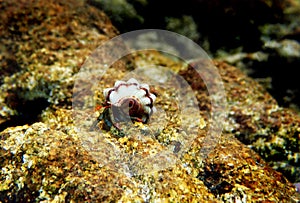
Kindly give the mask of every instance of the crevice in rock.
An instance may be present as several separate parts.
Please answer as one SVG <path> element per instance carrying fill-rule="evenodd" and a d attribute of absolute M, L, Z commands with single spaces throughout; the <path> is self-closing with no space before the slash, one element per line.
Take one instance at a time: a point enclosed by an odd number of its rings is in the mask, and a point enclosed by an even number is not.
<path fill-rule="evenodd" d="M 19 126 L 27 124 L 32 124 L 39 121 L 41 112 L 47 107 L 49 106 L 49 103 L 46 98 L 36 98 L 38 99 L 24 101 L 26 100 L 19 100 L 15 103 L 18 114 L 17 115 L 12 117 L 8 120 L 0 125 L 0 132 L 9 127 Z"/>

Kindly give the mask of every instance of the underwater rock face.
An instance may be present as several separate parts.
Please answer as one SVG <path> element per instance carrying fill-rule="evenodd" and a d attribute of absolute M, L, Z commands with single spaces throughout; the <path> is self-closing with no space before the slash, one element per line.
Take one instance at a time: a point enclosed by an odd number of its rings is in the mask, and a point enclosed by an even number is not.
<path fill-rule="evenodd" d="M 228 106 L 229 110 L 228 121 L 225 131 L 232 133 L 242 142 L 257 152 L 275 169 L 283 173 L 291 182 L 300 182 L 300 172 L 299 164 L 300 160 L 300 118 L 296 113 L 284 108 L 280 107 L 277 103 L 265 89 L 252 79 L 246 76 L 234 67 L 228 65 L 224 63 L 220 63 L 218 67 L 220 68 L 220 74 L 225 73 L 222 77 L 225 82 L 225 87 L 228 98 Z M 222 70 L 226 68 L 226 72 Z"/>
<path fill-rule="evenodd" d="M 232 0 L 228 1 L 216 0 L 207 1 L 203 0 L 197 0 L 177 1 L 167 0 L 163 1 L 149 0 L 89 0 L 88 2 L 106 11 L 121 33 L 138 29 L 143 29 L 151 27 L 173 31 L 183 35 L 199 43 L 212 56 L 220 58 L 241 69 L 264 85 L 281 106 L 291 108 L 300 114 L 300 102 L 298 78 L 297 70 L 300 65 L 299 46 L 300 48 L 300 30 L 299 26 L 300 12 L 300 2 L 297 0 L 258 0 L 244 1 Z"/>
<path fill-rule="evenodd" d="M 101 165 L 82 146 L 80 139 L 82 135 L 76 131 L 72 114 L 71 105 L 74 76 L 84 59 L 102 42 L 116 35 L 117 32 L 103 13 L 78 1 L 34 1 L 30 3 L 23 1 L 0 2 L 1 10 L 9 12 L 1 12 L 2 21 L 0 25 L 4 35 L 0 37 L 2 46 L 11 48 L 12 57 L 3 56 L 7 64 L 17 68 L 11 72 L 9 67 L 2 69 L 7 77 L 1 78 L 0 95 L 0 125 L 16 118 L 15 114 L 24 113 L 22 103 L 28 108 L 41 106 L 32 125 L 25 117 L 23 125 L 3 129 L 0 133 L 0 202 L 39 202 L 43 201 L 72 202 L 151 202 L 158 201 L 181 202 L 228 202 L 239 201 L 243 202 L 260 201 L 291 202 L 299 200 L 294 185 L 281 174 L 273 169 L 256 153 L 233 136 L 243 141 L 248 139 L 254 149 L 263 149 L 262 154 L 268 154 L 266 147 L 272 146 L 272 139 L 281 140 L 292 144 L 287 153 L 280 161 L 288 162 L 295 168 L 299 162 L 292 162 L 290 157 L 297 157 L 299 140 L 294 136 L 298 135 L 298 117 L 290 112 L 277 106 L 276 101 L 251 79 L 244 75 L 235 68 L 224 63 L 216 63 L 224 82 L 228 97 L 230 112 L 226 128 L 213 152 L 204 159 L 199 155 L 207 130 L 205 126 L 200 130 L 193 144 L 186 153 L 173 167 L 150 174 L 137 175 L 130 168 L 126 171 L 119 171 L 120 163 L 114 161 L 106 165 Z M 142 54 L 133 58 L 135 64 L 158 64 L 168 67 L 185 78 L 194 88 L 203 122 L 207 122 L 206 116 L 210 108 L 210 100 L 203 83 L 191 73 L 187 66 L 155 52 Z M 162 146 L 159 141 L 167 141 L 181 133 L 171 128 L 175 121 L 169 120 L 171 126 L 155 138 L 149 137 L 145 144 L 128 137 L 116 137 L 107 132 L 105 140 L 111 143 L 112 147 L 124 149 L 129 154 L 140 152 L 149 153 L 149 149 L 158 149 Z M 121 75 L 106 74 L 103 78 L 104 82 L 114 82 L 117 76 L 121 79 L 126 70 L 123 63 L 111 69 L 113 73 L 119 71 Z M 259 121 L 259 126 L 265 126 L 264 135 L 271 142 L 266 142 L 266 146 L 255 144 L 257 134 L 262 132 L 252 126 Z M 156 89 L 158 103 L 166 106 L 166 111 L 173 111 L 173 105 L 162 99 L 171 93 L 160 89 Z M 260 111 L 256 111 L 254 105 L 260 106 Z M 284 145 L 280 145 L 276 150 L 284 149 Z M 124 157 L 111 157 L 113 161 Z M 16 59 L 14 63 L 10 63 L 12 58 Z M 32 111 L 24 111 L 30 115 Z"/>
<path fill-rule="evenodd" d="M 73 83 L 73 76 L 79 69 L 85 58 L 102 42 L 116 35 L 118 32 L 112 25 L 106 15 L 100 11 L 90 6 L 85 5 L 84 1 L 75 1 L 71 0 L 61 1 L 27 1 L 24 0 L 20 1 L 0 1 L 0 7 L 1 11 L 0 34 L 1 65 L 0 72 L 0 130 L 8 126 L 20 125 L 35 121 L 38 114 L 49 105 L 56 106 L 70 104 L 71 102 Z M 36 107 L 26 111 L 32 105 Z M 28 114 L 35 114 L 35 116 L 28 116 Z"/>

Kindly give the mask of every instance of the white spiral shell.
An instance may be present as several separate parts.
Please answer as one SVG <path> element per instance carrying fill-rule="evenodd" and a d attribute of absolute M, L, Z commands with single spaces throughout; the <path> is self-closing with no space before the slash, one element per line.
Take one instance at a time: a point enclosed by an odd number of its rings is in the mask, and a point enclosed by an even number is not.
<path fill-rule="evenodd" d="M 136 79 L 132 78 L 127 81 L 128 82 L 122 81 L 116 81 L 113 88 L 108 88 L 104 89 L 103 93 L 107 104 L 113 107 L 118 108 L 123 108 L 127 107 L 127 110 L 130 117 L 136 120 L 140 120 L 144 123 L 146 123 L 151 115 L 156 111 L 154 104 L 156 97 L 154 94 L 150 93 L 149 84 L 140 84 Z"/>

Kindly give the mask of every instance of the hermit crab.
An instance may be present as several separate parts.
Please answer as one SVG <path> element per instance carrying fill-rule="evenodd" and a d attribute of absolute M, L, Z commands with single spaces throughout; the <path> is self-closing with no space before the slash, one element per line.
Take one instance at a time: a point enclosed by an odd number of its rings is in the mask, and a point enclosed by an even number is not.
<path fill-rule="evenodd" d="M 116 81 L 113 87 L 104 89 L 103 93 L 105 100 L 103 107 L 105 108 L 98 118 L 98 121 L 103 120 L 104 122 L 103 128 L 108 130 L 113 126 L 120 130 L 120 123 L 125 122 L 134 121 L 138 122 L 147 123 L 150 117 L 156 110 L 154 104 L 156 96 L 150 92 L 149 85 L 147 84 L 140 84 L 136 79 L 132 78 L 127 81 Z"/>

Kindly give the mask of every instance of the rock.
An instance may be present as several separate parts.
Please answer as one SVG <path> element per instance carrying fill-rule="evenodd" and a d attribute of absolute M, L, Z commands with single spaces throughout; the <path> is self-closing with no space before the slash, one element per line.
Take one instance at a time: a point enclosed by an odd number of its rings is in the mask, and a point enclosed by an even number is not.
<path fill-rule="evenodd" d="M 190 0 L 182 2 L 176 2 L 168 0 L 162 2 L 151 0 L 141 0 L 131 1 L 121 0 L 107 1 L 89 0 L 88 2 L 110 13 L 113 21 L 120 31 L 124 32 L 152 27 L 169 30 L 184 35 L 197 42 L 213 57 L 222 59 L 239 68 L 266 87 L 273 97 L 278 101 L 281 106 L 287 107 L 292 109 L 300 114 L 300 107 L 299 86 L 297 82 L 297 67 L 299 67 L 299 39 L 300 33 L 299 24 L 300 6 L 299 1 L 295 0 L 274 1 L 258 0 L 243 2 L 233 0 L 226 2 L 218 0 L 207 1 L 199 0 Z M 132 20 L 143 19 L 136 23 Z M 119 15 L 123 16 L 121 21 Z M 286 67 L 283 71 L 281 67 Z"/>
<path fill-rule="evenodd" d="M 100 167 L 78 144 L 78 138 L 64 133 L 60 131 L 52 130 L 46 124 L 40 123 L 36 123 L 31 126 L 16 127 L 12 129 L 8 129 L 1 134 L 1 138 L 6 141 L 1 142 L 1 166 L 2 170 L 1 175 L 1 201 L 6 202 L 28 202 L 51 201 L 67 202 L 74 201 L 107 202 L 119 199 L 122 197 L 128 200 L 135 198 L 137 201 L 140 197 L 134 193 L 137 189 L 124 174 L 120 174 L 105 167 Z M 125 196 L 125 190 L 129 193 Z M 130 198 L 130 192 L 132 193 Z"/>
<path fill-rule="evenodd" d="M 252 89 L 244 89 L 244 94 L 239 91 L 235 93 L 235 88 L 231 87 L 227 90 L 229 94 L 233 94 L 230 98 L 240 98 L 236 101 L 230 101 L 231 105 L 231 110 L 235 121 L 241 125 L 243 129 L 239 128 L 233 131 L 238 139 L 249 146 L 260 154 L 275 169 L 282 172 L 291 182 L 299 182 L 299 99 L 299 89 L 297 71 L 300 62 L 299 25 L 299 10 L 300 6 L 298 1 L 281 1 L 282 18 L 275 23 L 269 22 L 263 25 L 259 26 L 260 34 L 261 47 L 257 47 L 257 51 L 248 53 L 241 52 L 245 49 L 236 50 L 236 54 L 227 53 L 225 57 L 221 57 L 221 59 L 236 66 L 261 83 L 265 88 L 277 100 L 267 99 L 271 96 L 265 94 L 260 96 L 264 105 L 260 105 L 256 98 L 254 103 L 250 102 L 253 97 L 260 95 L 256 92 L 251 93 Z M 281 107 L 287 107 L 293 109 L 290 111 Z M 245 81 L 244 76 L 240 80 Z"/>
<path fill-rule="evenodd" d="M 20 127 L 9 128 L 1 133 L 1 158 L 3 156 L 1 177 L 7 177 L 1 186 L 2 195 L 5 201 L 39 201 L 43 200 L 72 201 L 99 201 L 103 202 L 116 201 L 164 201 L 186 202 L 190 201 L 205 202 L 259 201 L 267 200 L 288 202 L 297 200 L 295 187 L 281 174 L 275 171 L 264 162 L 257 154 L 233 137 L 233 134 L 225 133 L 221 136 L 213 152 L 203 158 L 200 153 L 207 131 L 206 127 L 200 130 L 191 147 L 175 164 L 163 170 L 154 171 L 154 173 L 136 174 L 138 167 L 134 166 L 134 162 L 127 159 L 134 154 L 146 152 L 150 149 L 159 149 L 163 143 L 167 144 L 170 138 L 175 135 L 173 131 L 162 132 L 158 138 L 147 138 L 147 145 L 133 137 L 116 138 L 113 134 L 106 133 L 103 142 L 109 142 L 114 148 L 125 149 L 125 156 L 109 158 L 113 161 L 105 165 L 100 164 L 96 157 L 82 145 L 81 138 L 84 134 L 77 134 L 72 111 L 60 109 L 55 111 L 48 109 L 42 115 L 42 123 L 37 123 Z M 142 63 L 148 63 L 154 59 L 159 64 L 163 64 L 172 67 L 174 71 L 182 69 L 180 74 L 184 76 L 192 76 L 191 74 L 185 75 L 185 70 L 180 63 L 174 68 L 174 62 L 157 54 L 145 54 L 143 59 L 136 58 L 137 63 L 141 63 L 146 59 L 151 60 Z M 224 64 L 217 65 L 224 74 L 224 81 L 227 81 L 225 75 L 233 77 L 236 73 L 234 68 Z M 196 94 L 205 101 L 209 95 L 206 95 L 200 87 Z M 105 80 L 110 81 L 114 76 L 108 73 Z M 128 165 L 128 170 L 120 170 L 124 164 Z M 151 167 L 145 162 L 142 168 Z M 165 94 L 158 91 L 158 95 Z M 243 76 L 246 80 L 253 81 Z"/>
<path fill-rule="evenodd" d="M 169 169 L 160 171 L 150 175 L 131 176 L 126 173 L 117 171 L 113 165 L 100 166 L 98 162 L 81 146 L 79 136 L 70 128 L 66 133 L 52 129 L 55 125 L 36 123 L 31 126 L 26 125 L 7 129 L 0 134 L 1 140 L 1 187 L 1 201 L 6 202 L 41 201 L 59 201 L 63 202 L 78 201 L 104 202 L 117 201 L 157 201 L 212 202 L 229 202 L 239 199 L 243 201 L 257 201 L 268 200 L 288 202 L 297 198 L 293 193 L 294 187 L 283 176 L 266 165 L 258 155 L 229 135 L 224 136 L 215 153 L 203 162 L 197 152 L 201 147 L 196 142 L 192 149 L 182 161 Z M 49 116 L 48 120 L 58 119 L 56 125 L 68 124 L 59 120 L 64 118 L 71 123 L 71 110 L 57 112 L 53 117 Z M 130 146 L 130 141 L 126 144 Z"/>
<path fill-rule="evenodd" d="M 1 2 L 0 6 L 2 10 L 7 12 L 1 12 L 0 35 L 1 52 L 0 101 L 0 130 L 10 125 L 20 125 L 34 122 L 38 114 L 45 108 L 50 105 L 58 106 L 61 105 L 71 104 L 72 90 L 74 81 L 72 76 L 76 73 L 86 57 L 102 42 L 114 36 L 119 32 L 111 25 L 107 16 L 93 7 L 85 5 L 83 1 L 63 1 L 59 3 L 51 0 L 47 2 L 47 8 L 44 1 L 37 1 Z"/>
<path fill-rule="evenodd" d="M 228 124 L 226 131 L 234 133 L 237 138 L 260 154 L 271 166 L 285 174 L 291 181 L 295 182 L 299 181 L 300 173 L 299 169 L 300 129 L 300 118 L 296 113 L 278 106 L 277 102 L 272 98 L 270 94 L 265 91 L 263 87 L 259 85 L 254 81 L 246 76 L 235 68 L 222 63 L 219 64 L 221 74 L 226 73 L 223 77 L 228 98 L 228 105 L 229 111 Z M 226 68 L 226 72 L 222 70 Z"/>
<path fill-rule="evenodd" d="M 1 54 L 4 75 L 1 79 L 0 95 L 2 127 L 0 134 L 0 202 L 117 202 L 153 202 L 157 201 L 178 202 L 250 202 L 254 201 L 295 202 L 300 201 L 295 186 L 283 175 L 269 166 L 258 154 L 240 141 L 248 140 L 248 145 L 266 157 L 285 150 L 280 162 L 289 164 L 294 170 L 299 162 L 295 158 L 299 152 L 298 125 L 299 118 L 289 111 L 279 107 L 274 99 L 260 86 L 235 68 L 224 63 L 215 62 L 222 77 L 228 95 L 229 113 L 223 133 L 212 134 L 214 139 L 206 139 L 211 125 L 209 114 L 211 107 L 210 97 L 202 80 L 194 74 L 193 69 L 185 64 L 156 52 L 150 51 L 134 54 L 130 60 L 134 65 L 122 62 L 114 64 L 100 80 L 98 88 L 93 95 L 97 105 L 104 99 L 100 89 L 112 86 L 115 81 L 123 78 L 142 65 L 153 65 L 165 67 L 188 82 L 189 86 L 182 84 L 184 98 L 194 99 L 199 109 L 199 119 L 195 123 L 193 108 L 183 114 L 175 101 L 177 90 L 166 84 L 152 88 L 157 95 L 156 105 L 164 114 L 153 115 L 153 124 L 137 124 L 126 131 L 124 136 L 117 136 L 114 132 L 101 130 L 81 131 L 78 124 L 89 124 L 97 120 L 98 115 L 93 108 L 90 113 L 91 120 L 83 119 L 78 121 L 81 112 L 72 107 L 72 93 L 75 77 L 80 65 L 99 44 L 116 35 L 117 31 L 103 13 L 79 1 L 55 1 L 13 2 L 1 2 L 1 7 L 3 20 L 0 25 L 7 38 L 0 38 L 5 50 L 12 46 L 10 53 Z M 83 99 L 91 93 L 82 80 L 81 95 Z M 163 81 L 169 79 L 154 73 L 153 77 Z M 262 143 L 259 136 L 263 133 L 266 143 Z M 273 148 L 273 140 L 281 141 Z M 31 119 L 27 119 L 30 114 L 36 115 Z M 7 71 L 12 67 L 16 67 L 14 71 Z M 17 119 L 25 119 L 20 124 Z M 177 81 L 169 80 L 170 85 Z M 102 68 L 97 65 L 91 68 Z M 36 26 L 28 26 L 34 22 Z M 192 86 L 192 92 L 187 88 Z"/>

